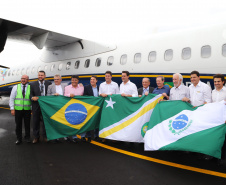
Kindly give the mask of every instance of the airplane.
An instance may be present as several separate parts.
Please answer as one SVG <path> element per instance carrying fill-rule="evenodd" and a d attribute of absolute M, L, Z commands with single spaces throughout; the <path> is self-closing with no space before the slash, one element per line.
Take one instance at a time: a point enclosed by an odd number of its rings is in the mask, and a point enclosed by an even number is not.
<path fill-rule="evenodd" d="M 108 70 L 113 73 L 113 80 L 119 84 L 121 83 L 121 73 L 124 69 L 130 72 L 130 80 L 136 84 L 138 88 L 142 86 L 142 77 L 149 77 L 151 81 L 151 86 L 156 87 L 155 77 L 162 74 L 165 78 L 165 84 L 173 87 L 172 78 L 173 73 L 182 73 L 185 85 L 190 85 L 190 72 L 196 70 L 200 72 L 200 76 L 202 81 L 208 84 L 213 88 L 213 83 L 212 76 L 217 73 L 225 74 L 226 68 L 226 24 L 213 25 L 197 28 L 192 28 L 185 30 L 179 30 L 151 35 L 146 38 L 118 44 L 105 44 L 70 36 L 24 24 L 0 18 L 0 52 L 4 52 L 4 47 L 7 40 L 16 40 L 22 42 L 28 42 L 33 44 L 41 51 L 39 56 L 35 61 L 18 67 L 10 66 L 10 69 L 6 69 L 4 65 L 0 67 L 1 76 L 0 83 L 0 94 L 9 95 L 13 85 L 20 83 L 20 78 L 22 74 L 26 74 L 30 77 L 30 82 L 37 80 L 38 71 L 43 70 L 46 72 L 47 80 L 53 80 L 54 74 L 60 74 L 65 83 L 70 83 L 70 77 L 74 74 L 79 75 L 81 84 L 88 85 L 91 75 L 97 75 L 99 84 L 104 81 L 104 73 Z"/>

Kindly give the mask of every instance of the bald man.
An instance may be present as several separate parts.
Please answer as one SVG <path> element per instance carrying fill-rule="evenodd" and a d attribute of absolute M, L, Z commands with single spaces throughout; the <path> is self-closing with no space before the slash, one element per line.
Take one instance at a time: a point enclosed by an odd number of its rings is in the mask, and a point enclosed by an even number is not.
<path fill-rule="evenodd" d="M 29 80 L 29 77 L 26 75 L 22 75 L 20 84 L 14 86 L 11 92 L 9 104 L 11 112 L 12 115 L 15 116 L 16 128 L 16 132 L 17 140 L 14 144 L 18 145 L 22 143 L 22 120 L 24 120 L 25 132 L 25 137 L 24 137 L 26 142 L 30 142 L 30 128 L 31 108 L 30 89 L 30 85 L 28 84 Z"/>
<path fill-rule="evenodd" d="M 145 77 L 145 78 L 142 79 L 142 86 L 144 87 L 139 88 L 138 91 L 138 96 L 140 97 L 144 95 L 148 95 L 148 94 L 153 92 L 154 88 L 150 86 L 150 79 Z"/>

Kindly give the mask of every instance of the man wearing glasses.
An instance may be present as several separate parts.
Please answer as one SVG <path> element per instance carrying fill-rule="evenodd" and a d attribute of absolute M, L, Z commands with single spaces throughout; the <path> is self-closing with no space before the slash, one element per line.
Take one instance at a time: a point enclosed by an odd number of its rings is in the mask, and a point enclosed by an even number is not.
<path fill-rule="evenodd" d="M 61 83 L 62 81 L 61 75 L 57 74 L 54 76 L 54 84 L 52 84 L 49 86 L 48 87 L 47 96 L 53 95 L 57 96 L 62 95 L 64 95 L 64 91 L 66 86 L 68 85 L 66 84 Z"/>
<path fill-rule="evenodd" d="M 46 81 L 45 82 L 45 78 L 46 76 L 45 71 L 39 71 L 38 74 L 38 81 L 31 83 L 31 96 L 32 104 L 33 122 L 33 133 L 34 137 L 33 144 L 35 144 L 39 142 L 40 134 L 40 124 L 42 127 L 43 142 L 47 142 L 47 140 L 45 128 L 43 121 L 41 110 L 38 101 L 38 96 L 46 96 L 48 87 L 51 83 L 52 82 Z"/>

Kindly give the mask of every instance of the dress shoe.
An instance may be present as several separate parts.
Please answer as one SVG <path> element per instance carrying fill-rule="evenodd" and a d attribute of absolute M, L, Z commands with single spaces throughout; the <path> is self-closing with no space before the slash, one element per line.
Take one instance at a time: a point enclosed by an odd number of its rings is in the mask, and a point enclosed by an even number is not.
<path fill-rule="evenodd" d="M 28 144 L 29 143 L 31 142 L 30 138 L 26 138 L 25 140 Z"/>
<path fill-rule="evenodd" d="M 17 145 L 19 145 L 23 142 L 21 140 L 17 140 L 15 143 Z"/>
<path fill-rule="evenodd" d="M 94 139 L 95 141 L 99 141 L 100 140 L 99 137 L 95 137 Z"/>
<path fill-rule="evenodd" d="M 82 142 L 86 142 L 86 138 L 84 137 L 82 137 L 81 140 Z"/>
<path fill-rule="evenodd" d="M 71 141 L 72 140 L 68 137 L 64 137 L 64 140 L 70 143 Z"/>
<path fill-rule="evenodd" d="M 76 138 L 75 137 L 72 141 L 75 143 L 78 143 L 78 139 Z"/>
<path fill-rule="evenodd" d="M 36 138 L 31 142 L 34 144 L 38 143 L 40 141 L 38 140 L 40 139 Z"/>
<path fill-rule="evenodd" d="M 212 156 L 204 155 L 204 160 L 209 161 L 213 159 L 213 157 Z"/>
<path fill-rule="evenodd" d="M 88 137 L 87 142 L 91 142 L 91 137 Z"/>

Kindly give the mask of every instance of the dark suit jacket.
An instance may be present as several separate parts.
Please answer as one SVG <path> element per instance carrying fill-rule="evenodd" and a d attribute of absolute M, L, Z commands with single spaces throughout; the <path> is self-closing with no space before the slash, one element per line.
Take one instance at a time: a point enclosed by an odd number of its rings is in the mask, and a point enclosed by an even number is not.
<path fill-rule="evenodd" d="M 35 96 L 41 96 L 40 87 L 39 88 L 39 83 L 40 82 L 36 81 L 30 84 L 31 88 L 31 93 L 30 91 L 31 98 Z M 34 110 L 34 111 L 38 109 L 39 107 L 38 101 L 32 101 L 32 110 Z M 47 81 L 45 81 L 45 95 L 47 95 L 47 90 L 49 85 L 51 85 L 51 82 Z"/>
<path fill-rule="evenodd" d="M 142 95 L 143 91 L 143 87 L 142 87 L 138 89 L 138 95 Z M 154 89 L 153 87 L 149 86 L 149 93 L 152 93 Z"/>
<path fill-rule="evenodd" d="M 92 87 L 91 85 L 86 85 L 88 86 L 84 86 L 84 94 L 82 95 L 93 96 L 94 96 L 93 92 Z M 99 86 L 97 86 L 97 89 L 99 93 Z"/>

